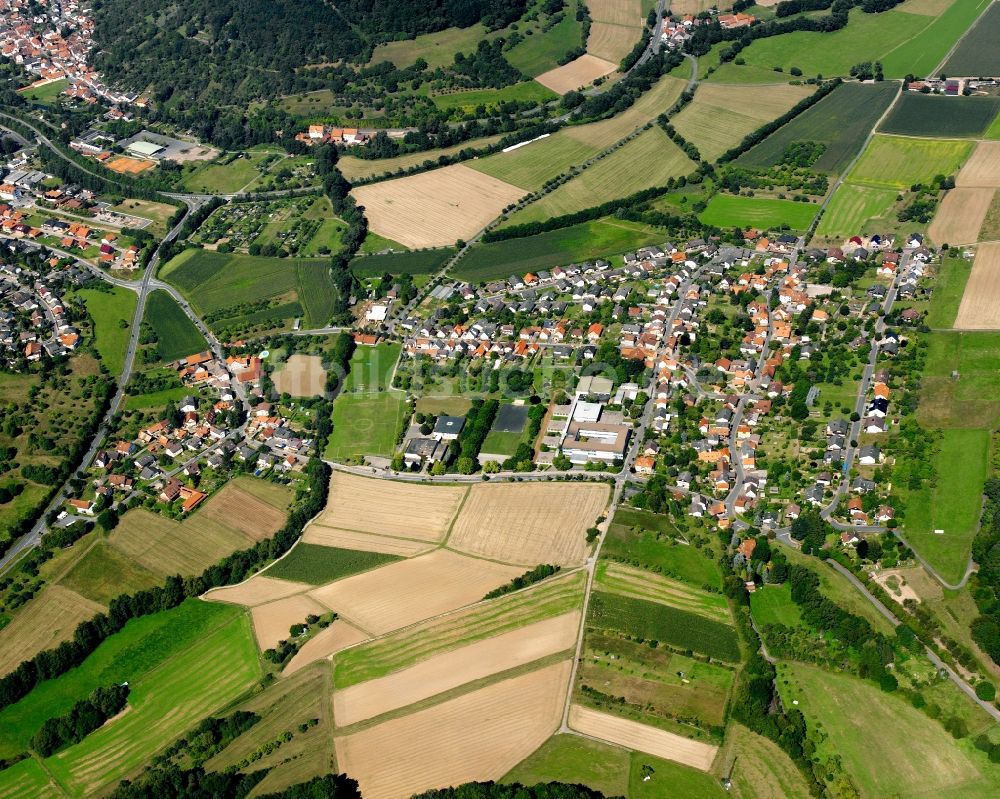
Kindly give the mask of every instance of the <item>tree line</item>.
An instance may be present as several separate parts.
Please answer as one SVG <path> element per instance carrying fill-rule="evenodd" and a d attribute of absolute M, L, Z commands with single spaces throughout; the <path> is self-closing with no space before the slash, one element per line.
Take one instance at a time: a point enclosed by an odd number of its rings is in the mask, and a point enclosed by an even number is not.
<path fill-rule="evenodd" d="M 67 714 L 46 720 L 33 737 L 31 745 L 42 757 L 48 757 L 67 745 L 80 742 L 91 732 L 97 729 L 124 708 L 129 694 L 128 684 L 122 684 L 96 688 L 87 699 L 76 702 Z"/>

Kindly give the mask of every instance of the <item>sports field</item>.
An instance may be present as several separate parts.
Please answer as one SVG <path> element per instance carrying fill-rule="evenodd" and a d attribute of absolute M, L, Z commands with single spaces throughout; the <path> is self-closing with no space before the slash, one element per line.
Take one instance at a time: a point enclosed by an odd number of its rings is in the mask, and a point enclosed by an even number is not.
<path fill-rule="evenodd" d="M 898 85 L 889 82 L 874 84 L 844 83 L 737 159 L 737 164 L 755 167 L 768 167 L 779 163 L 787 147 L 794 142 L 809 141 L 824 143 L 825 150 L 810 168 L 814 171 L 831 174 L 840 174 L 859 151 L 872 128 L 898 91 Z"/>
<path fill-rule="evenodd" d="M 322 395 L 325 387 L 326 373 L 322 366 L 322 360 L 320 356 L 297 353 L 288 358 L 272 376 L 275 388 L 280 393 L 286 393 L 296 397 L 309 397 Z"/>
<path fill-rule="evenodd" d="M 857 185 L 845 182 L 838 188 L 817 227 L 816 235 L 825 239 L 836 241 L 845 239 L 865 231 L 865 223 L 869 220 L 884 215 L 895 202 L 897 192 L 892 189 Z"/>
<path fill-rule="evenodd" d="M 500 213 L 502 209 L 522 196 L 523 191 L 512 185 L 459 164 L 428 172 L 356 188 L 352 191 L 359 205 L 364 206 L 372 231 L 413 248 L 445 246 L 473 236 Z"/>
<path fill-rule="evenodd" d="M 723 153 L 740 142 L 748 134 L 786 112 L 798 102 L 813 93 L 809 87 L 784 84 L 765 86 L 741 86 L 715 85 L 706 83 L 699 86 L 691 103 L 672 119 L 673 126 L 684 138 L 695 145 L 705 160 L 714 161 Z"/>
<path fill-rule="evenodd" d="M 785 706 L 796 700 L 810 728 L 821 724 L 824 736 L 818 748 L 821 759 L 837 757 L 853 779 L 862 797 L 947 795 L 967 799 L 995 794 L 1000 788 L 1000 777 L 985 755 L 974 748 L 971 738 L 956 742 L 944 729 L 901 697 L 880 691 L 872 682 L 802 664 L 780 664 L 778 687 Z M 889 761 L 894 765 L 890 770 L 880 766 Z M 892 721 L 887 734 L 886 720 Z"/>
<path fill-rule="evenodd" d="M 83 300 L 94 321 L 96 345 L 97 351 L 103 363 L 111 374 L 116 376 L 122 373 L 137 301 L 136 292 L 116 286 L 104 286 L 99 289 L 80 289 L 78 293 Z"/>
<path fill-rule="evenodd" d="M 1000 110 L 1000 98 L 979 96 L 963 97 L 948 97 L 909 91 L 903 93 L 880 127 L 878 132 L 912 136 L 950 138 L 981 137 Z"/>
<path fill-rule="evenodd" d="M 536 76 L 536 82 L 557 94 L 564 94 L 570 91 L 587 87 L 596 79 L 614 72 L 617 67 L 616 63 L 596 54 L 587 53 L 564 65 L 558 66 Z M 607 47 L 601 49 L 607 51 L 615 44 L 609 40 Z M 596 26 L 591 27 L 591 37 Z"/>
<path fill-rule="evenodd" d="M 161 361 L 171 361 L 204 350 L 207 346 L 207 342 L 195 325 L 186 315 L 170 294 L 163 290 L 155 290 L 147 298 L 146 318 L 157 336 L 156 351 Z"/>
<path fill-rule="evenodd" d="M 472 282 L 486 281 L 514 274 L 518 275 L 567 263 L 615 255 L 642 246 L 663 242 L 666 234 L 651 227 L 608 217 L 528 237 L 475 246 L 456 266 L 452 273 L 458 278 Z"/>
<path fill-rule="evenodd" d="M 751 198 L 731 195 L 717 194 L 709 202 L 705 210 L 699 215 L 699 219 L 706 224 L 722 228 L 743 227 L 750 226 L 765 230 L 787 227 L 792 230 L 803 231 L 808 229 L 818 210 L 818 206 L 811 203 L 794 202 L 790 200 L 759 198 Z"/>
<path fill-rule="evenodd" d="M 550 218 L 572 213 L 606 201 L 625 197 L 648 188 L 666 185 L 668 178 L 689 174 L 695 165 L 677 145 L 673 143 L 658 126 L 642 133 L 637 137 L 586 169 L 580 174 L 511 216 L 505 225 L 521 224 L 533 221 L 544 221 Z"/>
<path fill-rule="evenodd" d="M 933 242 L 939 246 L 945 243 L 953 245 L 974 243 L 978 240 L 980 231 L 995 194 L 995 188 L 956 188 L 947 192 L 928 228 L 928 234 Z"/>
<path fill-rule="evenodd" d="M 879 134 L 874 137 L 849 175 L 849 179 L 852 183 L 899 189 L 906 189 L 917 183 L 929 184 L 937 174 L 955 175 L 972 150 L 972 143 L 967 141 L 909 138 Z"/>

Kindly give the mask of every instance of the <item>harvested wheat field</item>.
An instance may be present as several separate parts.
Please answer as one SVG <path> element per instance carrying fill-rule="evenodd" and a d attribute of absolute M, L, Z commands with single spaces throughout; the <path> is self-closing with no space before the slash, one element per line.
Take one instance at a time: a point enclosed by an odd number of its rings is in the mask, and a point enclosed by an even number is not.
<path fill-rule="evenodd" d="M 442 540 L 467 491 L 463 486 L 431 486 L 361 477 L 334 470 L 331 477 L 327 507 L 316 519 L 317 524 L 339 529 L 402 537 L 435 542 Z"/>
<path fill-rule="evenodd" d="M 588 53 L 611 62 L 620 62 L 633 48 L 640 39 L 642 32 L 642 26 L 637 22 L 631 25 L 617 24 L 595 21 L 591 27 L 587 45 Z"/>
<path fill-rule="evenodd" d="M 282 676 L 287 677 L 317 660 L 326 659 L 348 647 L 367 639 L 366 634 L 342 620 L 338 619 L 329 626 L 322 630 L 302 646 L 282 672 Z"/>
<path fill-rule="evenodd" d="M 426 555 L 394 563 L 360 574 L 345 578 L 313 590 L 309 595 L 361 628 L 375 634 L 385 633 L 481 600 L 485 594 L 524 572 L 523 568 L 512 567 L 466 557 L 446 550 L 438 550 Z"/>
<path fill-rule="evenodd" d="M 466 684 L 570 649 L 575 645 L 581 617 L 579 610 L 542 621 L 432 657 L 395 673 L 334 692 L 334 713 L 337 726 L 343 727 L 407 706 Z"/>
<path fill-rule="evenodd" d="M 592 526 L 606 507 L 609 499 L 609 488 L 604 485 L 572 484 L 490 484 L 474 484 L 449 537 L 448 546 L 460 551 L 517 564 L 534 566 L 542 562 L 566 566 L 582 564 L 587 555 L 586 529 Z"/>
<path fill-rule="evenodd" d="M 1000 330 L 1000 243 L 982 244 L 978 249 L 971 273 L 962 298 L 954 325 L 955 329 L 978 330 Z"/>
<path fill-rule="evenodd" d="M 428 552 L 435 547 L 433 543 L 378 535 L 350 530 L 344 530 L 315 523 L 308 524 L 303 534 L 302 542 L 326 546 L 410 557 Z"/>
<path fill-rule="evenodd" d="M 199 512 L 187 522 L 196 528 L 200 524 L 212 521 L 225 526 L 242 534 L 252 541 L 258 541 L 269 538 L 283 526 L 286 516 L 285 510 L 267 502 L 245 490 L 235 483 L 229 483 L 205 504 Z"/>
<path fill-rule="evenodd" d="M 497 780 L 540 746 L 559 726 L 571 662 L 566 661 L 492 685 L 438 705 L 335 740 L 338 769 L 357 779 L 365 799 L 403 799 L 421 791 L 476 781 Z"/>
<path fill-rule="evenodd" d="M 252 606 L 251 613 L 255 635 L 262 650 L 274 647 L 278 642 L 288 638 L 290 634 L 289 629 L 294 624 L 305 622 L 307 616 L 327 613 L 328 609 L 307 595 L 301 594 L 286 597 L 269 603 Z"/>
<path fill-rule="evenodd" d="M 928 234 L 935 244 L 966 244 L 975 243 L 978 239 L 980 230 L 996 190 L 992 188 L 956 188 L 948 191 L 940 205 L 928 230 Z"/>
<path fill-rule="evenodd" d="M 325 389 L 326 373 L 322 365 L 322 360 L 319 356 L 296 353 L 289 358 L 279 371 L 275 372 L 272 377 L 275 388 L 279 393 L 286 393 L 296 397 L 310 397 L 324 394 Z"/>
<path fill-rule="evenodd" d="M 104 606 L 85 598 L 74 591 L 56 584 L 48 586 L 36 597 L 26 604 L 7 626 L 0 630 L 0 677 L 16 668 L 23 661 L 33 657 L 40 652 L 72 638 L 78 624 L 105 610 Z"/>
<path fill-rule="evenodd" d="M 359 205 L 364 206 L 371 229 L 376 233 L 413 249 L 450 245 L 459 239 L 471 238 L 500 214 L 503 208 L 520 198 L 524 190 L 458 163 L 419 174 L 356 188 L 352 191 Z"/>
<path fill-rule="evenodd" d="M 718 749 L 716 746 L 696 741 L 665 731 L 619 717 L 599 712 L 574 704 L 570 709 L 569 726 L 578 732 L 631 749 L 680 763 L 706 772 L 710 770 Z"/>
<path fill-rule="evenodd" d="M 566 64 L 536 76 L 535 80 L 544 86 L 559 94 L 563 94 L 590 84 L 596 79 L 614 72 L 617 68 L 617 64 L 588 53 Z"/>
<path fill-rule="evenodd" d="M 259 574 L 242 583 L 227 587 L 212 589 L 204 595 L 206 599 L 250 606 L 268 603 L 303 591 L 303 584 L 270 577 Z"/>
<path fill-rule="evenodd" d="M 1000 188 L 1000 141 L 984 141 L 978 143 L 974 151 L 956 177 L 956 186 L 965 187 Z"/>

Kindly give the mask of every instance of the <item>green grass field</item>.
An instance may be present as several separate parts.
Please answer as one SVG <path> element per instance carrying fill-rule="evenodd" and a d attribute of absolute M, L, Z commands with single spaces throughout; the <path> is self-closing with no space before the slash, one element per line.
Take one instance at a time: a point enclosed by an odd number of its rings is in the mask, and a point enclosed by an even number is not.
<path fill-rule="evenodd" d="M 438 109 L 448 111 L 456 108 L 464 113 L 471 113 L 481 106 L 488 111 L 502 103 L 511 102 L 527 102 L 538 103 L 556 99 L 559 95 L 533 80 L 531 80 L 498 89 L 485 89 L 453 92 L 453 93 L 433 95 L 431 99 Z"/>
<path fill-rule="evenodd" d="M 162 579 L 130 559 L 126 555 L 104 541 L 98 541 L 59 581 L 60 585 L 75 591 L 86 598 L 105 604 L 124 593 L 130 593 L 151 588 L 162 583 Z"/>
<path fill-rule="evenodd" d="M 45 105 L 51 105 L 55 104 L 63 90 L 69 85 L 67 79 L 59 79 L 40 86 L 23 90 L 18 92 L 21 96 L 27 100 Z"/>
<path fill-rule="evenodd" d="M 474 50 L 480 40 L 494 38 L 481 23 L 465 28 L 448 28 L 438 32 L 420 35 L 412 39 L 382 44 L 374 49 L 370 63 L 374 64 L 389 61 L 398 67 L 406 67 L 411 65 L 419 58 L 423 58 L 431 69 L 452 65 L 456 51 L 468 52 Z"/>
<path fill-rule="evenodd" d="M 257 166 L 268 156 L 264 153 L 254 152 L 234 159 L 230 164 L 209 163 L 186 175 L 182 183 L 185 190 L 192 192 L 200 192 L 226 194 L 238 192 L 261 176 Z"/>
<path fill-rule="evenodd" d="M 893 189 L 857 185 L 845 182 L 837 190 L 817 226 L 816 235 L 834 240 L 848 238 L 865 230 L 865 222 L 883 215 L 893 206 L 897 196 L 897 191 Z"/>
<path fill-rule="evenodd" d="M 150 294 L 147 300 L 146 316 L 157 335 L 156 351 L 161 361 L 171 361 L 203 350 L 207 347 L 207 342 L 195 325 L 184 313 L 176 301 L 165 290 L 156 290 Z"/>
<path fill-rule="evenodd" d="M 978 530 L 983 486 L 987 475 L 990 434 L 987 429 L 943 429 L 934 460 L 935 478 L 921 490 L 911 491 L 902 486 L 895 487 L 905 503 L 905 516 L 900 527 L 913 548 L 941 573 L 948 582 L 958 582 L 964 574 L 970 553 L 972 540 Z M 935 534 L 939 528 L 944 534 Z"/>
<path fill-rule="evenodd" d="M 942 13 L 929 15 L 930 24 L 919 33 L 908 40 L 904 46 L 900 46 L 888 52 L 882 59 L 885 75 L 894 78 L 901 78 L 911 74 L 921 77 L 930 77 L 939 64 L 959 38 L 963 36 L 973 23 L 990 6 L 990 0 L 955 0 Z M 946 71 L 948 75 L 960 74 Z M 950 64 L 946 64 L 945 70 L 949 70 Z M 905 4 L 901 10 L 906 10 Z"/>
<path fill-rule="evenodd" d="M 524 438 L 524 432 L 508 432 L 493 430 L 487 434 L 480 452 L 484 453 L 509 456 L 514 454 L 518 446 Z"/>
<path fill-rule="evenodd" d="M 400 560 L 399 557 L 379 553 L 358 551 L 310 544 L 300 542 L 284 557 L 273 565 L 266 571 L 266 576 L 316 585 L 320 585 Z"/>
<path fill-rule="evenodd" d="M 380 276 L 385 273 L 394 274 L 408 274 L 412 275 L 431 274 L 439 270 L 455 252 L 452 248 L 441 248 L 439 249 L 371 255 L 354 258 L 350 264 L 352 272 L 359 278 Z"/>
<path fill-rule="evenodd" d="M 535 30 L 532 35 L 525 36 L 524 40 L 505 53 L 505 57 L 508 62 L 527 76 L 534 77 L 558 66 L 558 62 L 568 51 L 580 46 L 582 39 L 581 23 L 576 20 L 574 10 L 568 10 L 561 21 L 547 31 L 543 32 Z"/>
<path fill-rule="evenodd" d="M 740 799 L 808 799 L 810 792 L 802 774 L 788 755 L 775 743 L 734 721 L 727 726 L 726 740 L 718 762 L 732 763 L 731 779 L 733 784 L 732 794 Z"/>
<path fill-rule="evenodd" d="M 583 138 L 570 135 L 576 131 L 562 130 L 542 140 L 533 142 L 508 153 L 498 153 L 466 163 L 472 168 L 527 190 L 536 190 L 550 180 L 566 171 L 570 166 L 584 162 L 599 152 L 602 148 Z"/>
<path fill-rule="evenodd" d="M 849 175 L 849 180 L 854 183 L 899 189 L 904 189 L 915 183 L 930 183 L 937 174 L 955 175 L 973 148 L 971 142 L 954 140 L 948 141 L 880 135 L 874 137 Z"/>
<path fill-rule="evenodd" d="M 880 127 L 878 132 L 932 138 L 939 137 L 944 138 L 981 137 L 1000 110 L 1000 98 L 985 96 L 955 97 L 909 92 L 904 92 Z"/>
<path fill-rule="evenodd" d="M 133 291 L 115 286 L 110 286 L 100 289 L 82 289 L 78 292 L 94 321 L 96 343 L 96 348 L 104 365 L 112 375 L 120 375 L 123 369 L 138 297 Z"/>
<path fill-rule="evenodd" d="M 838 757 L 863 797 L 918 796 L 945 795 L 952 799 L 974 799 L 995 795 L 1000 789 L 1000 771 L 975 749 L 971 739 L 956 741 L 936 722 L 901 698 L 881 691 L 872 682 L 802 664 L 782 664 L 779 668 L 778 688 L 786 707 L 794 700 L 805 716 L 813 739 L 819 741 L 819 754 L 822 759 Z M 822 739 L 813 731 L 822 724 Z"/>
<path fill-rule="evenodd" d="M 926 364 L 921 383 L 921 396 L 918 408 L 918 419 L 928 428 L 995 428 L 1000 417 L 1000 334 L 985 332 L 955 332 L 935 331 L 928 338 L 929 345 Z M 957 380 L 952 379 L 952 370 L 960 372 Z"/>
<path fill-rule="evenodd" d="M 359 347 L 352 356 L 349 377 L 334 403 L 332 415 L 333 428 L 324 456 L 332 460 L 343 460 L 368 455 L 391 456 L 395 448 L 397 431 L 406 411 L 404 393 L 389 388 L 390 376 L 398 359 L 401 348 L 399 344 L 383 344 L 376 347 Z"/>
<path fill-rule="evenodd" d="M 703 159 L 713 162 L 727 150 L 739 144 L 745 136 L 788 111 L 797 103 L 812 93 L 811 87 L 782 84 L 767 86 L 734 86 L 706 83 L 697 88 L 693 101 L 671 120 L 677 132 L 697 147 Z"/>
<path fill-rule="evenodd" d="M 778 199 L 756 198 L 718 194 L 713 197 L 699 217 L 703 223 L 721 228 L 744 227 L 751 226 L 766 230 L 787 227 L 792 230 L 803 231 L 808 229 L 818 210 L 818 205 Z"/>
<path fill-rule="evenodd" d="M 570 180 L 511 216 L 504 226 L 539 221 L 575 212 L 609 200 L 618 199 L 655 186 L 665 186 L 669 178 L 689 174 L 695 165 L 677 145 L 673 143 L 658 126 L 646 131 Z"/>
<path fill-rule="evenodd" d="M 791 598 L 791 590 L 788 582 L 777 585 L 766 585 L 758 588 L 755 593 L 750 595 L 750 604 L 753 617 L 759 628 L 771 624 L 780 624 L 791 627 L 798 625 L 801 620 L 801 615 L 798 607 Z"/>
<path fill-rule="evenodd" d="M 557 265 L 619 254 L 635 248 L 664 241 L 666 234 L 644 225 L 610 218 L 604 218 L 529 237 L 477 245 L 461 260 L 451 272 L 455 277 L 472 282 L 486 281 L 512 274 L 522 275 L 527 272 L 550 268 Z"/>
<path fill-rule="evenodd" d="M 958 310 L 971 270 L 971 263 L 966 259 L 959 257 L 944 258 L 938 268 L 938 272 L 933 285 L 933 292 L 925 323 L 932 328 L 950 328 L 954 323 Z"/>
<path fill-rule="evenodd" d="M 980 12 L 988 8 L 978 23 L 965 37 L 948 59 L 942 71 L 949 75 L 993 75 L 1000 72 L 1000 55 L 997 51 L 996 43 L 1000 34 L 1000 8 L 993 6 L 986 0 L 965 0 L 964 5 L 970 6 L 970 17 L 972 7 Z"/>
<path fill-rule="evenodd" d="M 841 174 L 863 145 L 867 136 L 898 90 L 898 84 L 884 82 L 876 84 L 845 83 L 737 159 L 737 164 L 753 167 L 768 167 L 779 163 L 788 145 L 798 141 L 812 141 L 824 143 L 827 147 L 811 168 L 815 171 L 830 174 Z"/>

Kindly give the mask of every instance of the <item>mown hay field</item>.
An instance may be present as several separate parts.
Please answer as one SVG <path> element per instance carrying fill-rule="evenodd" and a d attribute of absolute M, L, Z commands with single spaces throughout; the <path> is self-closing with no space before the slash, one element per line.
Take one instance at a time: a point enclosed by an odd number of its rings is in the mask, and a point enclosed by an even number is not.
<path fill-rule="evenodd" d="M 592 21 L 587 44 L 587 52 L 617 64 L 630 52 L 641 37 L 645 20 L 640 0 L 588 0 L 587 4 Z"/>
<path fill-rule="evenodd" d="M 945 243 L 953 245 L 975 243 L 978 239 L 982 225 L 993 199 L 996 190 L 992 188 L 956 188 L 947 192 L 928 228 L 928 234 L 933 242 L 939 246 Z"/>
<path fill-rule="evenodd" d="M 596 581 L 602 590 L 623 596 L 644 599 L 674 606 L 725 624 L 731 623 L 731 618 L 727 601 L 723 595 L 710 593 L 662 576 L 623 564 L 614 562 L 602 561 L 595 574 Z"/>
<path fill-rule="evenodd" d="M 466 486 L 429 486 L 397 481 L 366 478 L 334 470 L 330 478 L 327 508 L 316 518 L 316 523 L 334 528 L 438 542 L 443 539 L 468 490 Z"/>
<path fill-rule="evenodd" d="M 497 780 L 540 746 L 559 726 L 571 663 L 565 661 L 475 691 L 403 717 L 391 720 L 351 735 L 335 738 L 338 767 L 356 778 L 366 799 L 398 799 L 424 790 L 475 781 Z"/>
<path fill-rule="evenodd" d="M 378 679 L 368 681 L 334 693 L 334 713 L 337 726 L 344 727 L 405 707 L 472 682 L 537 661 L 547 656 L 569 651 L 575 644 L 581 616 L 578 610 L 470 644 L 464 647 L 433 656 L 410 667 Z"/>
<path fill-rule="evenodd" d="M 724 228 L 753 226 L 764 230 L 781 227 L 787 225 L 791 230 L 804 231 L 809 228 L 818 210 L 818 205 L 811 203 L 796 202 L 789 200 L 716 194 L 712 197 L 704 211 L 699 215 L 699 219 L 706 224 Z"/>
<path fill-rule="evenodd" d="M 809 787 L 794 761 L 774 742 L 751 731 L 739 723 L 733 722 L 727 728 L 726 739 L 721 751 L 720 763 L 732 763 L 731 777 L 734 795 L 742 799 L 753 799 L 757 797 L 782 797 L 786 799 L 810 799 Z"/>
<path fill-rule="evenodd" d="M 955 175 L 972 150 L 972 145 L 969 141 L 921 139 L 878 134 L 873 138 L 849 175 L 849 179 L 852 183 L 899 189 L 907 189 L 915 183 L 929 184 L 937 174 Z"/>
<path fill-rule="evenodd" d="M 558 576 L 524 590 L 513 593 L 421 623 L 379 638 L 343 652 L 335 658 L 334 678 L 336 689 L 343 689 L 396 672 L 440 654 L 544 620 L 571 612 L 583 604 L 584 576 L 581 571 L 570 575 Z"/>
<path fill-rule="evenodd" d="M 320 616 L 328 612 L 328 608 L 305 594 L 296 594 L 264 604 L 255 605 L 251 610 L 254 631 L 257 642 L 262 650 L 273 648 L 281 641 L 289 638 L 291 625 L 304 623 L 309 615 Z"/>
<path fill-rule="evenodd" d="M 687 765 L 702 771 L 709 771 L 719 747 L 692 740 L 670 732 L 573 704 L 570 710 L 569 724 L 571 728 L 592 737 Z"/>
<path fill-rule="evenodd" d="M 837 190 L 817 226 L 816 235 L 824 239 L 836 241 L 845 239 L 858 234 L 865 230 L 865 223 L 874 218 L 883 216 L 892 206 L 897 195 L 895 189 L 856 185 L 844 182 Z"/>
<path fill-rule="evenodd" d="M 996 243 L 982 244 L 977 251 L 972 271 L 966 286 L 954 327 L 959 329 L 974 330 L 1000 330 L 1000 244 Z"/>
<path fill-rule="evenodd" d="M 585 560 L 589 547 L 586 542 L 586 529 L 594 525 L 607 506 L 609 495 L 608 486 L 579 484 L 480 484 L 473 486 L 455 524 L 448 542 L 449 547 L 470 554 L 527 566 L 548 563 L 564 566 L 579 565 Z"/>
<path fill-rule="evenodd" d="M 672 123 L 677 132 L 696 146 L 704 159 L 713 161 L 730 148 L 740 143 L 745 136 L 770 121 L 782 115 L 798 102 L 813 93 L 808 87 L 782 84 L 769 86 L 738 86 L 703 84 L 698 87 L 691 103 L 672 119 Z"/>
<path fill-rule="evenodd" d="M 523 569 L 466 557 L 446 550 L 436 551 L 346 578 L 311 591 L 309 595 L 361 629 L 374 634 L 385 633 L 479 601 L 489 592 L 523 573 Z"/>
<path fill-rule="evenodd" d="M 884 82 L 875 84 L 849 83 L 843 84 L 738 158 L 737 164 L 755 167 L 768 167 L 779 163 L 787 147 L 796 141 L 813 141 L 825 144 L 825 149 L 810 169 L 829 174 L 840 174 L 859 151 L 874 125 L 899 90 L 896 84 Z"/>
<path fill-rule="evenodd" d="M 629 108 L 609 119 L 565 128 L 548 137 L 507 153 L 500 153 L 468 163 L 470 167 L 528 190 L 536 190 L 571 167 L 582 163 L 657 117 L 674 103 L 685 87 L 685 81 L 674 77 L 664 76 Z"/>
<path fill-rule="evenodd" d="M 515 186 L 471 169 L 461 163 L 428 172 L 356 188 L 352 192 L 359 205 L 364 206 L 372 231 L 412 248 L 444 246 L 454 244 L 456 240 L 470 238 L 501 213 L 503 208 L 522 196 L 523 191 Z"/>
<path fill-rule="evenodd" d="M 566 64 L 556 67 L 536 76 L 535 80 L 540 84 L 560 95 L 578 89 L 589 86 L 594 80 L 614 72 L 617 67 L 616 63 L 609 60 L 600 53 L 587 53 Z M 610 48 L 604 47 L 605 52 Z M 591 36 L 593 38 L 593 26 Z"/>
<path fill-rule="evenodd" d="M 956 177 L 956 187 L 985 187 L 1000 188 L 1000 141 L 991 141 L 987 142 L 978 142 L 971 156 Z"/>
<path fill-rule="evenodd" d="M 76 592 L 60 585 L 49 585 L 39 595 L 28 602 L 0 632 L 0 677 L 15 669 L 21 662 L 64 641 L 71 639 L 78 624 L 105 610 L 104 605 L 87 599 Z"/>
<path fill-rule="evenodd" d="M 298 672 L 306 666 L 318 660 L 327 659 L 346 648 L 352 646 L 365 640 L 369 636 L 342 620 L 338 619 L 329 626 L 322 630 L 304 644 L 288 663 L 282 673 L 286 677 Z"/>
<path fill-rule="evenodd" d="M 391 158 L 375 159 L 364 159 L 351 156 L 344 156 L 338 160 L 338 167 L 345 178 L 350 181 L 388 174 L 430 162 L 436 163 L 441 156 L 452 156 L 466 149 L 480 149 L 494 144 L 502 138 L 502 134 L 469 140 L 454 146 L 409 153 Z"/>
<path fill-rule="evenodd" d="M 626 197 L 639 191 L 657 186 L 665 186 L 669 178 L 689 174 L 695 165 L 675 143 L 670 140 L 660 128 L 655 127 L 644 132 L 551 192 L 511 216 L 504 226 L 540 221 L 575 212 L 603 202 Z"/>
<path fill-rule="evenodd" d="M 304 587 L 301 583 L 287 580 L 283 580 L 262 574 L 258 574 L 245 581 L 236 585 L 213 589 L 207 592 L 203 597 L 210 600 L 252 606 L 268 603 L 303 591 Z"/>

